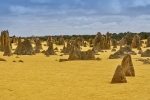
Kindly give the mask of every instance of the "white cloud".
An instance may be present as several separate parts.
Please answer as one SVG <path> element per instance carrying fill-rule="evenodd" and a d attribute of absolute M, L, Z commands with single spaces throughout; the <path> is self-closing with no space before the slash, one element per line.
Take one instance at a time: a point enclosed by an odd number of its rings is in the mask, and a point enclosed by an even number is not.
<path fill-rule="evenodd" d="M 99 31 L 102 33 L 106 33 L 107 31 L 112 32 L 117 32 L 115 33 L 129 31 L 133 32 L 150 31 L 149 27 L 150 25 L 150 20 L 145 19 L 149 17 L 149 15 L 140 15 L 142 16 L 134 17 L 134 18 L 127 16 L 114 16 L 89 17 L 70 17 L 59 19 L 55 18 L 51 19 L 36 17 L 31 16 L 27 16 L 21 17 L 23 16 L 12 18 L 15 20 L 13 20 L 10 18 L 7 19 L 9 20 L 2 21 L 4 19 L 1 16 L 0 19 L 1 23 L 0 28 L 0 30 L 8 29 L 10 31 L 10 35 L 24 36 L 39 35 L 37 36 L 46 35 L 52 35 L 75 34 L 96 34 L 97 31 Z M 108 22 L 102 22 L 102 20 L 107 20 L 108 17 L 108 19 L 111 17 L 112 19 L 112 20 Z M 116 21 L 119 17 L 121 21 L 117 23 Z M 1 27 L 3 26 L 4 23 L 5 25 L 5 27 Z M 78 23 L 76 24 L 73 23 Z"/>

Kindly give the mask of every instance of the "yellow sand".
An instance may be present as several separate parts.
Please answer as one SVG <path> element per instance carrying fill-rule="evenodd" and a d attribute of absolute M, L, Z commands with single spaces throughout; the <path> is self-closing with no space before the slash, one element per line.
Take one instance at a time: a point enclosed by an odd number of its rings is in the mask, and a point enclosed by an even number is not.
<path fill-rule="evenodd" d="M 43 54 L 38 54 L 31 56 L 27 55 L 23 55 L 19 56 L 21 58 L 16 58 L 16 54 L 10 57 L 3 57 L 3 52 L 0 52 L 0 58 L 3 58 L 7 60 L 7 62 L 0 62 L 0 100 L 150 100 L 150 65 L 143 65 L 142 62 L 134 61 L 141 56 L 139 55 L 132 55 L 132 60 L 134 65 L 136 77 L 127 77 L 127 83 L 119 84 L 110 84 L 112 78 L 115 70 L 118 64 L 121 64 L 121 59 L 107 59 L 112 52 L 110 50 L 106 50 L 108 51 L 96 56 L 102 58 L 102 61 L 91 60 L 89 61 L 78 61 L 58 62 L 59 58 L 68 58 L 68 55 L 63 56 L 59 56 L 60 52 L 58 55 L 47 57 Z M 13 62 L 13 60 L 17 61 L 22 59 L 25 63 L 17 62 Z M 89 49 L 89 47 L 83 47 L 83 51 Z M 62 46 L 58 46 L 59 49 L 64 47 Z M 43 46 L 45 50 L 48 47 Z M 134 48 L 133 50 L 137 52 Z"/>

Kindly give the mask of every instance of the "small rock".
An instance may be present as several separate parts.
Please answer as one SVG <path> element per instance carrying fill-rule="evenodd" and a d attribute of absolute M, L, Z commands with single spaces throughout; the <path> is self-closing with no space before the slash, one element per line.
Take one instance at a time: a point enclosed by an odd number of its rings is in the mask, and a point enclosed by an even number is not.
<path fill-rule="evenodd" d="M 17 62 L 25 62 L 21 60 L 20 60 Z"/>
<path fill-rule="evenodd" d="M 68 61 L 68 59 L 59 59 L 59 63 L 60 62 Z"/>
<path fill-rule="evenodd" d="M 0 57 L 0 61 L 7 61 L 5 59 L 1 58 Z"/>
<path fill-rule="evenodd" d="M 54 50 L 58 50 L 58 47 L 57 47 L 55 48 L 54 49 Z"/>
<path fill-rule="evenodd" d="M 63 54 L 60 54 L 60 56 L 63 56 Z"/>
<path fill-rule="evenodd" d="M 50 55 L 46 55 L 46 57 L 50 57 Z"/>
<path fill-rule="evenodd" d="M 45 50 L 44 50 L 42 51 L 41 52 L 41 53 L 45 53 Z"/>
<path fill-rule="evenodd" d="M 98 58 L 94 58 L 97 60 L 102 60 L 102 58 L 96 57 Z"/>

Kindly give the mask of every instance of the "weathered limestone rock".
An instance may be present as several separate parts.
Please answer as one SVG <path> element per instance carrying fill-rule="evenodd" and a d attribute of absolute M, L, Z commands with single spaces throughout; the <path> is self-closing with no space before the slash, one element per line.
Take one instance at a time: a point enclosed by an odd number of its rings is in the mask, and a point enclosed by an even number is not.
<path fill-rule="evenodd" d="M 67 45 L 66 46 L 64 42 L 64 46 L 61 52 L 62 53 L 66 54 L 65 55 L 70 53 L 71 49 L 71 45 L 69 41 L 67 41 Z"/>
<path fill-rule="evenodd" d="M 95 58 L 94 54 L 92 50 L 82 51 L 80 51 L 77 47 L 73 46 L 69 55 L 68 61 L 69 60 L 94 60 Z"/>
<path fill-rule="evenodd" d="M 113 48 L 117 48 L 117 41 L 118 40 L 114 39 L 113 38 L 112 43 Z"/>
<path fill-rule="evenodd" d="M 111 81 L 111 83 L 127 83 L 126 77 L 122 67 L 121 65 L 118 65 L 116 69 L 113 77 Z"/>
<path fill-rule="evenodd" d="M 36 53 L 40 53 L 41 48 L 42 50 L 42 45 L 40 40 L 41 39 L 37 38 L 35 43 L 36 47 L 35 45 L 35 51 Z"/>
<path fill-rule="evenodd" d="M 132 51 L 132 50 L 130 46 L 126 46 L 124 47 L 123 47 L 119 50 L 113 54 L 112 53 L 109 57 L 109 59 L 116 59 L 124 57 L 124 55 L 128 54 L 135 55 L 136 55 L 136 52 Z"/>
<path fill-rule="evenodd" d="M 59 45 L 63 45 L 65 42 L 65 41 L 62 35 L 61 35 L 59 39 Z"/>
<path fill-rule="evenodd" d="M 139 49 L 140 47 L 140 38 L 138 34 L 135 34 L 132 41 L 132 48 L 136 48 Z"/>
<path fill-rule="evenodd" d="M 22 42 L 21 40 L 21 36 L 20 38 L 19 36 L 18 45 L 14 53 L 14 54 L 21 55 L 34 55 L 35 53 L 35 51 L 34 51 L 32 46 L 30 40 L 26 39 Z"/>
<path fill-rule="evenodd" d="M 10 39 L 8 30 L 4 30 L 6 31 L 2 31 L 1 33 L 1 37 L 0 40 L 1 38 L 0 42 L 1 40 L 1 45 L 0 45 L 2 52 L 7 44 L 10 45 Z"/>
<path fill-rule="evenodd" d="M 4 52 L 3 56 L 12 56 L 13 54 L 12 55 L 10 44 L 6 44 L 5 49 L 4 47 Z"/>
<path fill-rule="evenodd" d="M 147 39 L 146 43 L 146 47 L 150 47 L 150 35 Z"/>
<path fill-rule="evenodd" d="M 126 76 L 135 76 L 135 73 L 132 61 L 131 56 L 132 55 L 128 54 L 123 58 L 121 65 Z"/>
<path fill-rule="evenodd" d="M 45 51 L 45 55 L 56 55 L 56 54 L 53 47 L 53 43 L 50 39 L 48 45 L 49 43 L 49 45 L 48 49 Z"/>
<path fill-rule="evenodd" d="M 141 56 L 142 57 L 150 57 L 150 49 L 148 49 L 142 53 Z"/>

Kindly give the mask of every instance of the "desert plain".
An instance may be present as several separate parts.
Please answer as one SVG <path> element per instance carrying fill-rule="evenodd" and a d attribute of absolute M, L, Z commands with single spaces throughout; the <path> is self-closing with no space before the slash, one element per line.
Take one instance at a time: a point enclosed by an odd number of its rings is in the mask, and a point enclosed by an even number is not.
<path fill-rule="evenodd" d="M 150 64 L 144 64 L 140 61 L 136 61 L 137 58 L 141 58 L 140 54 L 135 55 L 131 55 L 133 64 L 135 71 L 135 77 L 127 77 L 127 83 L 123 83 L 111 84 L 111 81 L 115 71 L 117 65 L 121 64 L 122 59 L 108 59 L 109 55 L 114 53 L 109 50 L 104 50 L 108 52 L 97 52 L 100 54 L 94 56 L 99 57 L 103 60 L 97 61 L 99 60 L 76 60 L 63 62 L 59 62 L 59 58 L 67 59 L 69 55 L 58 56 L 62 53 L 58 52 L 57 51 L 57 55 L 51 55 L 47 57 L 41 53 L 37 53 L 36 55 L 20 55 L 16 59 L 17 54 L 13 54 L 13 56 L 3 56 L 3 52 L 0 52 L 0 57 L 6 59 L 6 62 L 0 61 L 0 100 L 150 100 Z M 63 45 L 54 45 L 54 49 L 57 46 L 59 50 L 63 48 Z M 82 51 L 87 50 L 92 48 L 88 46 L 86 47 L 82 47 Z M 43 45 L 46 43 L 42 41 L 43 50 L 45 50 L 49 47 Z M 14 49 L 17 47 L 13 43 L 12 48 Z M 135 47 L 134 52 L 139 52 Z M 144 51 L 149 48 L 142 48 Z M 21 60 L 24 62 L 17 62 Z M 119 48 L 117 46 L 117 51 Z"/>

